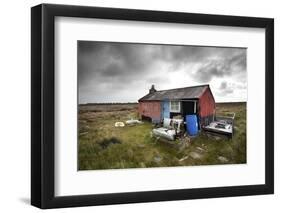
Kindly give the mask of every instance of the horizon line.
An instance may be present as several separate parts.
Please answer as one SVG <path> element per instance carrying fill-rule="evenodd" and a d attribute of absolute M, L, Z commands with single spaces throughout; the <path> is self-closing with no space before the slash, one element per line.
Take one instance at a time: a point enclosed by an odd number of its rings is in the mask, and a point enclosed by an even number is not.
<path fill-rule="evenodd" d="M 78 103 L 78 105 L 83 105 L 98 104 L 138 104 L 138 102 L 89 102 L 87 103 Z M 220 102 L 214 102 L 217 103 L 247 103 L 247 101 L 222 101 Z"/>

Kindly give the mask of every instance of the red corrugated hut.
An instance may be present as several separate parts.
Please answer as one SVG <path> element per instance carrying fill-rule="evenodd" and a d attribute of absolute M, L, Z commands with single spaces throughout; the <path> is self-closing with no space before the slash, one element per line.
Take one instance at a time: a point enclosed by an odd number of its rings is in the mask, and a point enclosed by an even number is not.
<path fill-rule="evenodd" d="M 143 97 L 139 99 L 139 113 L 142 119 L 148 119 L 155 123 L 161 122 L 163 118 L 172 118 L 179 115 L 185 119 L 186 115 L 195 114 L 197 115 L 200 126 L 208 125 L 210 122 L 214 121 L 216 109 L 215 100 L 210 88 L 209 85 L 202 85 L 189 87 L 179 88 L 167 90 L 161 90 L 157 91 L 153 84 L 148 94 Z"/>

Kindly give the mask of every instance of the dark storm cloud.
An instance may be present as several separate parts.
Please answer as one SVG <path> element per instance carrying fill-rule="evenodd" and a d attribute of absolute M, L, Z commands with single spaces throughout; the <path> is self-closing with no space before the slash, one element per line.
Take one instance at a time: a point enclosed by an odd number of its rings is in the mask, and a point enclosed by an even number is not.
<path fill-rule="evenodd" d="M 220 86 L 219 89 L 223 90 L 227 88 L 227 82 L 223 81 Z"/>
<path fill-rule="evenodd" d="M 79 100 L 83 102 L 94 101 L 99 101 L 91 99 L 95 96 L 90 94 L 97 94 L 101 93 L 111 95 L 118 93 L 122 90 L 134 89 L 136 85 L 142 84 L 143 87 L 147 87 L 146 83 L 151 84 L 161 80 L 161 75 L 153 75 L 152 70 L 153 66 L 157 63 L 157 59 L 153 55 L 155 50 L 153 45 L 139 45 L 133 44 L 111 43 L 98 42 L 78 41 L 78 71 L 79 93 Z M 146 82 L 143 82 L 145 78 Z"/>
<path fill-rule="evenodd" d="M 233 90 L 232 86 L 228 85 L 226 81 L 223 81 L 220 86 L 219 88 L 220 94 L 221 95 L 226 95 L 230 94 L 234 92 L 234 88 Z"/>
<path fill-rule="evenodd" d="M 108 102 L 112 101 L 116 102 L 126 100 L 135 101 L 146 93 L 148 87 L 152 84 L 156 84 L 156 86 L 170 88 L 176 86 L 170 83 L 169 73 L 175 75 L 184 72 L 180 77 L 179 81 L 186 79 L 185 87 L 189 85 L 191 80 L 193 85 L 203 83 L 209 83 L 210 81 L 226 77 L 231 77 L 240 75 L 244 76 L 246 72 L 246 49 L 230 48 L 207 47 L 193 46 L 158 45 L 104 42 L 82 41 L 78 41 L 78 66 L 79 100 L 80 103 L 93 102 Z"/>
<path fill-rule="evenodd" d="M 241 74 L 245 75 L 246 73 L 246 50 L 244 49 L 240 49 L 230 50 L 230 49 L 226 51 L 225 50 L 218 54 L 216 58 L 211 58 L 206 60 L 206 62 L 202 64 L 201 65 L 195 73 L 193 73 L 193 78 L 199 82 L 205 83 L 216 77 L 220 78 L 225 77 L 241 75 Z"/>
<path fill-rule="evenodd" d="M 150 46 L 142 45 L 128 44 L 114 43 L 110 43 L 88 42 L 80 41 L 78 46 L 83 43 L 79 49 L 79 51 L 81 50 L 82 54 L 78 55 L 79 73 L 79 81 L 83 82 L 84 80 L 88 80 L 89 75 L 94 75 L 99 78 L 110 78 L 115 77 L 119 79 L 129 80 L 133 78 L 137 75 L 140 75 L 147 71 L 147 69 L 152 63 L 153 58 L 148 54 Z M 142 73 L 137 72 L 142 70 Z"/>
<path fill-rule="evenodd" d="M 200 68 L 193 74 L 193 78 L 198 81 L 204 83 L 209 82 L 212 78 L 217 77 L 223 77 L 229 69 L 226 64 L 223 64 L 217 61 L 211 61 L 204 64 L 202 64 Z"/>

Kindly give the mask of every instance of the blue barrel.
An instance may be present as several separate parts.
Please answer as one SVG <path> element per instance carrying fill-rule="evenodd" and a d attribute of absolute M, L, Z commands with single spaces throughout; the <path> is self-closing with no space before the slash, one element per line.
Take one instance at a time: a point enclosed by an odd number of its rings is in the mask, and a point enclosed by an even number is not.
<path fill-rule="evenodd" d="M 198 134 L 198 123 L 197 116 L 195 115 L 186 115 L 186 129 L 188 133 L 190 136 L 194 136 Z"/>

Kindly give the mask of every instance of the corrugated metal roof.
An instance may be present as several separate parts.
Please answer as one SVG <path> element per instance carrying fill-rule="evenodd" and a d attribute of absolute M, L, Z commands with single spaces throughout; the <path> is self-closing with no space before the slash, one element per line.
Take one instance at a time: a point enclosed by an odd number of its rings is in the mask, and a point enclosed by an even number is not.
<path fill-rule="evenodd" d="M 181 99 L 190 99 L 199 98 L 205 90 L 206 89 L 210 86 L 208 85 L 198 85 L 200 86 L 195 86 L 189 87 L 179 88 L 167 90 L 162 90 L 154 92 L 155 93 L 148 94 L 138 100 L 141 101 L 149 101 L 158 100 L 158 101 L 166 99 L 172 100 Z"/>

